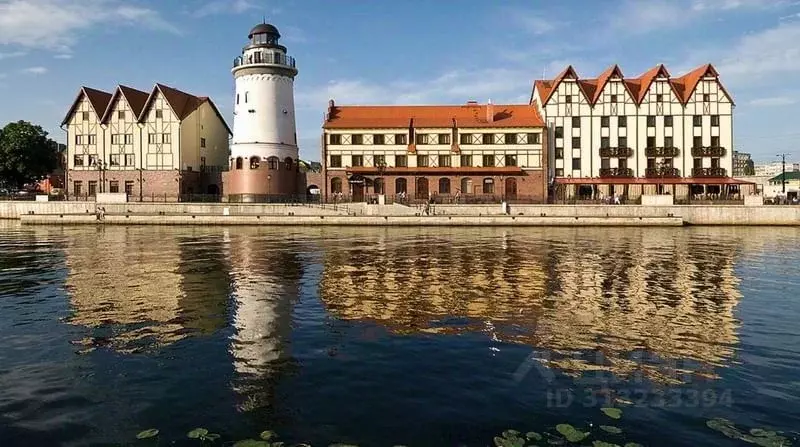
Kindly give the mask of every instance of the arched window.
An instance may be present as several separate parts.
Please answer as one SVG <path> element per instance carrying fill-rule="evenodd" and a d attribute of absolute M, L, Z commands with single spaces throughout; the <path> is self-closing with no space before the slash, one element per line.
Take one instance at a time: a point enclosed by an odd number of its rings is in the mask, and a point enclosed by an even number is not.
<path fill-rule="evenodd" d="M 517 180 L 514 178 L 507 178 L 505 181 L 505 194 L 506 198 L 515 199 L 517 195 Z"/>
<path fill-rule="evenodd" d="M 461 193 L 464 194 L 471 194 L 472 192 L 472 180 L 469 178 L 462 178 L 461 181 Z"/>
<path fill-rule="evenodd" d="M 416 181 L 416 197 L 421 199 L 428 198 L 429 194 L 429 183 L 427 177 L 418 177 Z"/>
<path fill-rule="evenodd" d="M 483 194 L 494 194 L 494 180 L 491 178 L 484 178 L 483 181 Z"/>
<path fill-rule="evenodd" d="M 342 179 L 338 177 L 336 177 L 331 179 L 331 192 L 334 193 L 341 193 L 342 191 Z"/>
<path fill-rule="evenodd" d="M 236 160 L 235 167 L 237 170 L 242 169 L 243 169 L 243 158 L 241 157 L 237 157 Z"/>
<path fill-rule="evenodd" d="M 373 186 L 375 195 L 376 194 L 385 194 L 384 181 L 382 178 L 378 178 L 373 181 Z"/>
<path fill-rule="evenodd" d="M 291 157 L 287 157 L 284 162 L 286 167 L 287 172 L 288 171 L 291 171 L 293 168 L 293 161 Z"/>
<path fill-rule="evenodd" d="M 268 158 L 268 169 L 271 170 L 277 170 L 278 168 L 279 159 L 277 157 L 273 156 Z"/>
<path fill-rule="evenodd" d="M 404 178 L 397 178 L 395 182 L 395 194 L 406 193 L 407 193 L 407 180 Z"/>
<path fill-rule="evenodd" d="M 258 169 L 260 164 L 260 157 L 254 156 L 250 158 L 250 169 Z"/>
<path fill-rule="evenodd" d="M 439 183 L 439 193 L 442 194 L 450 194 L 450 179 L 446 178 L 440 178 Z"/>

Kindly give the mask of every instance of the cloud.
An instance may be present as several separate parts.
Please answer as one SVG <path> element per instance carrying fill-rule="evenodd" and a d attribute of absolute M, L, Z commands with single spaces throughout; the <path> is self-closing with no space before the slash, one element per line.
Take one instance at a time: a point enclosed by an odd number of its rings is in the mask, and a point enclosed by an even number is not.
<path fill-rule="evenodd" d="M 744 36 L 723 59 L 722 63 L 718 64 L 718 70 L 727 77 L 736 78 L 740 80 L 752 80 L 752 78 L 763 78 L 775 75 L 800 73 L 800 48 L 797 44 L 800 39 L 800 22 L 792 22 L 788 23 L 782 23 L 773 28 L 766 29 L 760 32 Z"/>
<path fill-rule="evenodd" d="M 40 66 L 35 66 L 37 67 L 31 67 L 21 70 L 21 73 L 30 74 L 40 75 L 48 72 L 48 68 Z"/>
<path fill-rule="evenodd" d="M 193 16 L 199 18 L 213 15 L 226 14 L 240 14 L 250 10 L 260 8 L 257 4 L 250 0 L 214 0 L 208 2 L 190 14 Z"/>
<path fill-rule="evenodd" d="M 4 0 L 0 5 L 0 45 L 17 45 L 21 47 L 64 51 L 76 43 L 80 33 L 101 26 L 113 28 L 120 24 L 179 34 L 179 30 L 163 18 L 157 11 L 147 8 L 129 5 L 122 0 L 82 0 L 78 2 L 67 0 Z"/>
<path fill-rule="evenodd" d="M 0 60 L 13 58 L 26 56 L 25 55 L 28 53 L 21 51 L 15 51 L 17 52 L 1 53 L 0 54 Z"/>
<path fill-rule="evenodd" d="M 541 35 L 549 33 L 556 30 L 559 27 L 560 23 L 537 12 L 526 12 L 522 13 L 518 12 L 512 16 L 521 28 L 529 33 L 536 35 Z"/>
<path fill-rule="evenodd" d="M 58 54 L 53 57 L 56 59 L 60 59 L 65 60 L 72 59 L 73 57 L 73 55 L 68 53 L 63 53 L 65 54 Z"/>
<path fill-rule="evenodd" d="M 797 99 L 792 97 L 784 96 L 777 97 L 771 97 L 755 99 L 750 101 L 749 105 L 757 107 L 773 107 L 791 105 L 797 103 Z"/>

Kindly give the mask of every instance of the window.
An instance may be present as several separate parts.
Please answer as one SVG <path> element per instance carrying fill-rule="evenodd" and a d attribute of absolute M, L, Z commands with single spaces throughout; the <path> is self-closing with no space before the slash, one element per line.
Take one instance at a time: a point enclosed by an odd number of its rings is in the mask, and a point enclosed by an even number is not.
<path fill-rule="evenodd" d="M 89 112 L 82 112 L 82 120 L 84 121 L 88 121 L 89 119 Z"/>
<path fill-rule="evenodd" d="M 606 148 L 610 147 L 610 138 L 608 137 L 601 137 L 601 148 Z"/>
<path fill-rule="evenodd" d="M 342 166 L 341 155 L 330 155 L 330 167 L 337 168 L 341 168 Z"/>
<path fill-rule="evenodd" d="M 472 135 L 470 134 L 466 134 L 462 133 L 459 138 L 460 142 L 460 144 L 465 145 L 472 144 Z"/>
<path fill-rule="evenodd" d="M 647 116 L 646 121 L 647 127 L 655 127 L 656 123 L 656 117 L 654 116 Z"/>
<path fill-rule="evenodd" d="M 609 126 L 610 120 L 608 116 L 602 116 L 601 119 L 601 127 L 606 128 L 610 127 Z"/>
<path fill-rule="evenodd" d="M 555 129 L 555 138 L 563 138 L 563 127 L 559 126 L 558 125 Z"/>
<path fill-rule="evenodd" d="M 163 118 L 163 111 L 161 110 L 156 110 L 155 112 L 155 116 L 158 120 L 159 119 Z"/>
<path fill-rule="evenodd" d="M 702 137 L 700 136 L 695 136 L 693 139 L 693 147 L 697 148 L 702 147 Z"/>
<path fill-rule="evenodd" d="M 439 155 L 438 158 L 438 165 L 441 167 L 451 167 L 451 156 L 449 155 Z"/>
<path fill-rule="evenodd" d="M 404 178 L 397 178 L 395 181 L 395 192 L 396 194 L 403 193 L 407 193 L 407 180 Z"/>
<path fill-rule="evenodd" d="M 201 148 L 205 148 L 206 146 L 206 140 L 205 138 L 201 138 L 200 141 L 200 146 Z"/>
<path fill-rule="evenodd" d="M 610 159 L 608 158 L 602 158 L 601 161 L 601 169 L 610 169 Z"/>
<path fill-rule="evenodd" d="M 117 181 L 112 181 L 109 181 L 109 192 L 112 193 L 119 193 L 119 182 Z"/>
<path fill-rule="evenodd" d="M 663 101 L 663 94 L 657 94 L 656 97 L 656 102 L 658 103 L 662 103 Z"/>
<path fill-rule="evenodd" d="M 563 159 L 564 157 L 564 152 L 563 148 L 557 147 L 555 149 L 555 159 Z"/>
<path fill-rule="evenodd" d="M 133 134 L 124 134 L 124 144 L 128 145 L 133 144 Z"/>
<path fill-rule="evenodd" d="M 134 166 L 135 163 L 134 154 L 124 154 L 124 158 L 125 166 Z"/>
<path fill-rule="evenodd" d="M 517 156 L 514 154 L 509 154 L 505 155 L 505 166 L 517 166 Z"/>
<path fill-rule="evenodd" d="M 417 166 L 420 167 L 425 167 L 429 166 L 429 160 L 427 155 L 417 155 Z"/>
<path fill-rule="evenodd" d="M 573 158 L 572 161 L 572 169 L 575 170 L 580 170 L 581 168 L 581 162 L 580 158 Z"/>
<path fill-rule="evenodd" d="M 711 118 L 711 126 L 714 127 L 719 127 L 719 121 L 720 123 L 719 116 L 720 115 L 712 115 Z"/>
<path fill-rule="evenodd" d="M 492 178 L 484 178 L 483 183 L 483 194 L 494 194 L 494 182 Z"/>
<path fill-rule="evenodd" d="M 442 134 L 438 134 L 438 144 L 443 145 L 451 144 L 450 143 L 450 139 L 451 135 L 449 134 L 444 133 Z"/>
<path fill-rule="evenodd" d="M 336 177 L 331 179 L 331 192 L 334 193 L 341 193 L 342 191 L 342 179 L 338 177 Z"/>
<path fill-rule="evenodd" d="M 235 160 L 235 169 L 239 170 L 243 169 L 243 158 L 241 157 L 237 157 Z"/>
<path fill-rule="evenodd" d="M 427 135 L 425 134 L 416 134 L 415 139 L 415 143 L 419 145 L 423 145 L 427 144 Z"/>
<path fill-rule="evenodd" d="M 98 156 L 96 155 L 89 155 L 89 165 L 92 166 L 97 166 L 98 160 Z"/>
<path fill-rule="evenodd" d="M 647 142 L 646 146 L 647 148 L 651 148 L 656 147 L 656 140 L 655 136 L 648 136 L 647 138 Z"/>
<path fill-rule="evenodd" d="M 378 145 L 384 145 L 385 143 L 385 135 L 383 134 L 374 134 L 373 137 L 373 144 Z"/>
<path fill-rule="evenodd" d="M 618 167 L 621 169 L 627 169 L 627 158 L 619 158 L 618 161 Z"/>
<path fill-rule="evenodd" d="M 111 144 L 121 144 L 122 138 L 121 140 L 122 136 L 121 134 L 112 134 L 111 137 Z"/>
<path fill-rule="evenodd" d="M 88 144 L 91 145 L 95 145 L 96 143 L 96 135 L 89 135 L 87 136 Z"/>
<path fill-rule="evenodd" d="M 279 160 L 277 157 L 273 156 L 267 159 L 268 163 L 268 169 L 271 170 L 277 170 L 278 168 Z"/>
<path fill-rule="evenodd" d="M 493 155 L 483 155 L 482 158 L 482 166 L 485 167 L 493 167 L 495 166 L 495 162 L 494 157 Z"/>
<path fill-rule="evenodd" d="M 573 149 L 577 149 L 581 147 L 581 138 L 579 137 L 573 137 L 572 140 L 572 147 Z"/>
<path fill-rule="evenodd" d="M 161 142 L 165 144 L 167 144 L 171 143 L 171 134 L 167 133 L 163 133 L 162 135 L 161 133 Z"/>
<path fill-rule="evenodd" d="M 286 157 L 284 161 L 285 167 L 287 171 L 291 171 L 293 170 L 295 165 L 294 164 L 293 159 L 290 157 Z"/>
<path fill-rule="evenodd" d="M 625 116 L 619 116 L 618 119 L 618 127 L 621 128 L 626 128 L 627 126 L 627 117 Z"/>
<path fill-rule="evenodd" d="M 125 181 L 124 186 L 126 195 L 132 195 L 133 193 L 134 182 L 132 181 Z"/>
<path fill-rule="evenodd" d="M 250 169 L 253 170 L 258 169 L 260 166 L 260 162 L 261 160 L 259 156 L 254 156 L 250 158 Z"/>
<path fill-rule="evenodd" d="M 463 167 L 468 167 L 472 166 L 472 156 L 470 155 L 461 155 L 460 158 L 460 165 Z"/>
<path fill-rule="evenodd" d="M 362 145 L 363 143 L 363 135 L 361 134 L 353 134 L 352 136 L 352 140 L 351 140 L 353 145 Z"/>
<path fill-rule="evenodd" d="M 73 190 L 75 195 L 81 195 L 82 193 L 82 188 L 83 182 L 81 181 L 74 181 Z"/>
<path fill-rule="evenodd" d="M 694 115 L 693 118 L 693 126 L 696 127 L 701 127 L 702 125 L 702 116 L 698 115 Z"/>
<path fill-rule="evenodd" d="M 517 144 L 517 134 L 515 133 L 507 133 L 509 134 L 505 134 L 504 140 L 505 144 Z"/>
<path fill-rule="evenodd" d="M 329 137 L 329 144 L 336 145 L 341 145 L 341 134 L 330 134 Z"/>
<path fill-rule="evenodd" d="M 96 196 L 97 192 L 97 181 L 89 181 L 88 184 L 88 195 L 91 196 Z"/>
<path fill-rule="evenodd" d="M 110 166 L 119 166 L 120 164 L 120 154 L 110 154 Z"/>
<path fill-rule="evenodd" d="M 665 147 L 674 147 L 673 141 L 673 137 L 671 136 L 665 136 L 664 141 L 665 141 L 664 144 Z"/>
<path fill-rule="evenodd" d="M 76 154 L 75 156 L 74 154 L 74 166 L 83 166 L 84 164 L 84 157 L 85 156 Z"/>
<path fill-rule="evenodd" d="M 571 120 L 571 124 L 573 128 L 580 128 L 581 124 L 581 118 L 579 117 L 572 117 Z"/>
<path fill-rule="evenodd" d="M 440 178 L 439 183 L 439 193 L 442 194 L 450 194 L 450 180 L 447 178 Z"/>
<path fill-rule="evenodd" d="M 119 111 L 118 112 L 118 119 L 123 120 L 126 118 L 126 114 L 125 111 L 121 111 L 123 110 Z"/>
<path fill-rule="evenodd" d="M 539 144 L 540 142 L 540 134 L 538 133 L 527 133 L 526 136 L 527 144 Z"/>
<path fill-rule="evenodd" d="M 617 103 L 617 96 L 616 94 L 612 94 L 611 96 L 610 94 L 610 102 L 613 103 Z"/>
<path fill-rule="evenodd" d="M 564 173 L 563 168 L 559 168 L 555 169 L 555 176 L 558 177 L 563 177 L 564 175 Z"/>
<path fill-rule="evenodd" d="M 652 169 L 656 168 L 656 162 L 655 158 L 648 158 L 647 161 L 647 169 Z"/>
<path fill-rule="evenodd" d="M 405 155 L 396 155 L 395 158 L 395 166 L 398 167 L 407 167 L 408 165 L 407 156 Z"/>
<path fill-rule="evenodd" d="M 373 156 L 373 165 L 376 167 L 382 166 L 386 166 L 385 155 L 379 155 L 377 154 Z"/>
<path fill-rule="evenodd" d="M 622 148 L 627 148 L 628 146 L 627 141 L 627 137 L 618 137 L 618 146 Z"/>
<path fill-rule="evenodd" d="M 363 166 L 363 155 L 352 155 L 351 158 L 351 166 L 355 167 L 359 167 Z"/>
<path fill-rule="evenodd" d="M 703 94 L 703 102 L 706 103 L 710 102 L 710 94 Z"/>
<path fill-rule="evenodd" d="M 148 136 L 148 143 L 151 144 L 156 144 L 158 140 L 157 141 L 158 134 L 149 133 Z"/>
<path fill-rule="evenodd" d="M 238 93 L 236 96 L 236 104 L 238 105 L 240 102 L 240 96 Z"/>
<path fill-rule="evenodd" d="M 718 136 L 712 136 L 711 139 L 711 146 L 714 147 L 720 147 L 720 137 Z"/>
<path fill-rule="evenodd" d="M 693 168 L 698 169 L 702 168 L 702 158 L 694 158 L 693 161 Z"/>
<path fill-rule="evenodd" d="M 717 158 L 715 157 L 711 159 L 711 167 L 714 168 L 719 168 L 720 166 L 720 158 Z"/>
<path fill-rule="evenodd" d="M 668 115 L 669 116 L 664 116 L 664 126 L 667 127 L 672 127 L 673 125 L 673 117 Z"/>
<path fill-rule="evenodd" d="M 245 92 L 245 96 L 244 101 L 246 103 L 248 103 L 249 97 L 249 92 Z"/>
<path fill-rule="evenodd" d="M 494 144 L 494 134 L 489 133 L 485 133 L 483 134 L 482 135 L 482 143 L 485 144 Z"/>
<path fill-rule="evenodd" d="M 566 104 L 571 104 L 572 102 L 572 96 L 570 95 L 565 95 L 564 99 Z"/>
<path fill-rule="evenodd" d="M 408 144 L 407 143 L 407 135 L 405 134 L 396 134 L 395 137 L 395 144 L 400 145 Z"/>

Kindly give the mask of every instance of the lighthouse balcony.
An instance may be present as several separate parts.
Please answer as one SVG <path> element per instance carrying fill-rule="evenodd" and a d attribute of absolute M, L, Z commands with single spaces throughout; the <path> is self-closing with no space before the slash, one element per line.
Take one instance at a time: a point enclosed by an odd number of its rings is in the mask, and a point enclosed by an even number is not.
<path fill-rule="evenodd" d="M 235 68 L 242 66 L 261 65 L 273 65 L 296 68 L 295 61 L 293 57 L 278 53 L 264 51 L 262 52 L 255 52 L 249 53 L 244 56 L 239 56 L 234 59 L 233 66 Z"/>

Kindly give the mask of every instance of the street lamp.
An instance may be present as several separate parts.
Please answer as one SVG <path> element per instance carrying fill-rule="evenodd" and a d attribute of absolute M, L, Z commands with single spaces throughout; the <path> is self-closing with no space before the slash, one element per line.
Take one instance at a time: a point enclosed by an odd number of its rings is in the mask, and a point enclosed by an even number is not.
<path fill-rule="evenodd" d="M 783 154 L 779 154 L 775 157 L 780 157 L 782 160 L 782 173 L 781 177 L 782 187 L 782 192 L 785 196 L 786 190 L 786 180 L 785 176 L 786 170 L 786 164 L 785 160 L 787 155 L 791 155 L 790 154 L 784 153 Z"/>
<path fill-rule="evenodd" d="M 105 168 L 105 163 L 101 160 L 95 163 L 96 168 L 98 171 L 98 181 L 100 188 L 100 193 L 104 192 L 103 172 Z"/>
<path fill-rule="evenodd" d="M 271 202 L 271 179 L 272 177 L 270 173 L 267 178 L 268 178 L 268 188 L 267 201 L 270 202 Z"/>
<path fill-rule="evenodd" d="M 380 191 L 376 191 L 376 193 L 381 195 L 385 194 L 385 190 L 384 175 L 386 169 L 386 165 L 385 161 L 381 159 L 376 163 L 376 167 L 378 171 L 380 182 Z"/>

